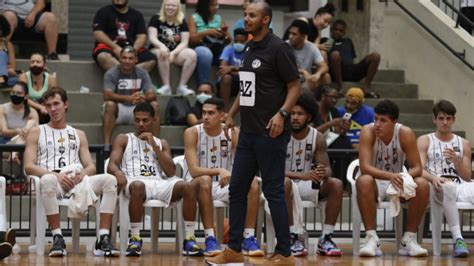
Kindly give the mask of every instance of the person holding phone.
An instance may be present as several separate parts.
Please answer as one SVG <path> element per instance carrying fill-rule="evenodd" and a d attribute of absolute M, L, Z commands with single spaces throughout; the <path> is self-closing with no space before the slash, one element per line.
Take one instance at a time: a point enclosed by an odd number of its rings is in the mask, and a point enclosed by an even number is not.
<path fill-rule="evenodd" d="M 219 7 L 217 0 L 198 0 L 196 7 L 196 12 L 191 15 L 188 20 L 188 26 L 190 34 L 189 45 L 193 47 L 197 55 L 197 59 L 196 76 L 198 85 L 209 80 L 212 65 L 219 65 L 219 57 L 226 44 L 230 43 L 231 38 L 227 30 L 228 28 L 222 17 L 216 13 Z"/>

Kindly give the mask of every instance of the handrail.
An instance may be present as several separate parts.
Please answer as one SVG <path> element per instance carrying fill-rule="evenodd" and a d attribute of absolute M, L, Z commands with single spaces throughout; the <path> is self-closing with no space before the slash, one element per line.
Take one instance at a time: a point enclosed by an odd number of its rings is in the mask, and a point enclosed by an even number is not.
<path fill-rule="evenodd" d="M 404 6 L 398 1 L 400 0 L 394 0 L 395 5 L 396 4 L 408 15 L 433 37 L 456 57 L 462 62 L 469 68 L 474 71 L 474 65 L 472 65 L 465 59 L 465 55 L 466 51 L 464 50 L 461 52 L 456 51 L 448 44 L 439 37 L 429 28 Z"/>
<path fill-rule="evenodd" d="M 459 16 L 469 24 L 470 24 L 471 27 L 474 27 L 474 22 L 472 21 L 462 13 L 454 6 L 446 0 L 443 0 L 443 4 L 445 4 L 447 6 Z M 459 21 L 461 20 L 457 19 L 455 27 L 457 28 L 459 25 Z"/>

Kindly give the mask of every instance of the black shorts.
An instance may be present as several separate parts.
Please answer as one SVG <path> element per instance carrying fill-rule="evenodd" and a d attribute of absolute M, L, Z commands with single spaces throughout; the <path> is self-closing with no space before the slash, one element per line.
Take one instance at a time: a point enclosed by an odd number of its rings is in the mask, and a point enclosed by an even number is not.
<path fill-rule="evenodd" d="M 363 79 L 367 74 L 369 65 L 368 62 L 367 58 L 364 58 L 364 59 L 360 61 L 356 64 L 344 65 L 342 67 L 342 75 L 343 81 L 348 81 L 357 82 Z"/>
<path fill-rule="evenodd" d="M 15 33 L 41 33 L 37 28 L 41 19 L 42 15 L 46 12 L 39 12 L 35 17 L 34 25 L 32 27 L 28 28 L 26 28 L 24 24 L 25 22 L 25 20 L 21 18 L 17 15 L 17 28 L 15 31 Z"/>
<path fill-rule="evenodd" d="M 138 50 L 138 60 L 137 64 L 144 62 L 155 60 L 156 60 L 156 56 L 149 51 L 149 50 L 145 48 L 142 48 Z M 97 63 L 97 57 L 99 54 L 104 52 L 107 53 L 114 55 L 113 53 L 113 49 L 109 46 L 105 44 L 101 43 L 99 43 L 93 50 L 93 58 Z"/>
<path fill-rule="evenodd" d="M 233 97 L 237 96 L 240 89 L 240 82 L 239 75 L 237 74 L 231 74 L 232 78 L 231 89 L 231 96 Z M 217 89 L 217 95 L 220 95 L 220 82 L 221 78 L 219 77 L 216 85 Z"/>

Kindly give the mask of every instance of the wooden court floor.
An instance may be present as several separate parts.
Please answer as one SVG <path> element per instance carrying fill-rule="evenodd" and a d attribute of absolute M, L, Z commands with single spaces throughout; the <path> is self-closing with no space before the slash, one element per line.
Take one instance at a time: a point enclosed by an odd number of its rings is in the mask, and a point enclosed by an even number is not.
<path fill-rule="evenodd" d="M 50 258 L 47 256 L 38 256 L 35 254 L 27 254 L 27 245 L 21 245 L 22 250 L 19 254 L 15 254 L 1 261 L 0 265 L 66 265 L 70 266 L 99 265 L 103 266 L 110 265 L 128 265 L 132 266 L 145 265 L 161 266 L 167 265 L 176 266 L 185 265 L 183 266 L 205 265 L 204 257 L 195 258 L 191 258 L 178 255 L 174 251 L 174 244 L 168 243 L 159 245 L 160 251 L 156 254 L 151 253 L 151 246 L 148 244 L 144 244 L 143 253 L 141 257 L 128 257 L 112 258 L 94 257 L 90 251 L 86 252 L 85 247 L 81 246 L 81 252 L 77 254 L 69 254 L 65 257 L 61 258 Z M 303 258 L 296 258 L 296 265 L 306 266 L 313 265 L 341 265 L 374 266 L 382 265 L 387 266 L 404 265 L 408 266 L 435 265 L 444 265 L 463 266 L 474 265 L 474 254 L 467 258 L 458 259 L 451 256 L 451 246 L 446 244 L 442 247 L 443 251 L 442 256 L 436 257 L 431 255 L 425 258 L 413 258 L 398 256 L 394 243 L 383 243 L 382 248 L 384 255 L 376 258 L 360 258 L 357 256 L 352 256 L 352 246 L 349 244 L 339 244 L 345 254 L 341 257 L 323 257 L 312 254 Z M 250 260 L 246 259 L 245 265 L 265 265 L 264 259 L 254 259 Z M 423 246 L 431 250 L 431 244 L 425 244 Z M 474 251 L 474 247 L 471 243 L 470 247 L 471 255 Z"/>

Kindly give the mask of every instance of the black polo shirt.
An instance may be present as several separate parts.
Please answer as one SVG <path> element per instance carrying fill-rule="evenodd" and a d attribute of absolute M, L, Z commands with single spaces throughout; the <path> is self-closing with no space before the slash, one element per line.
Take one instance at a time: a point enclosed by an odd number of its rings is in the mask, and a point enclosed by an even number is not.
<path fill-rule="evenodd" d="M 240 82 L 240 96 L 241 130 L 242 132 L 258 134 L 268 134 L 266 127 L 269 121 L 278 111 L 283 105 L 287 95 L 287 83 L 292 81 L 298 79 L 298 72 L 295 57 L 289 45 L 272 33 L 268 33 L 262 40 L 258 42 L 250 41 L 245 49 L 242 65 L 239 70 Z M 285 122 L 285 131 L 289 131 L 290 127 L 288 117 Z"/>

